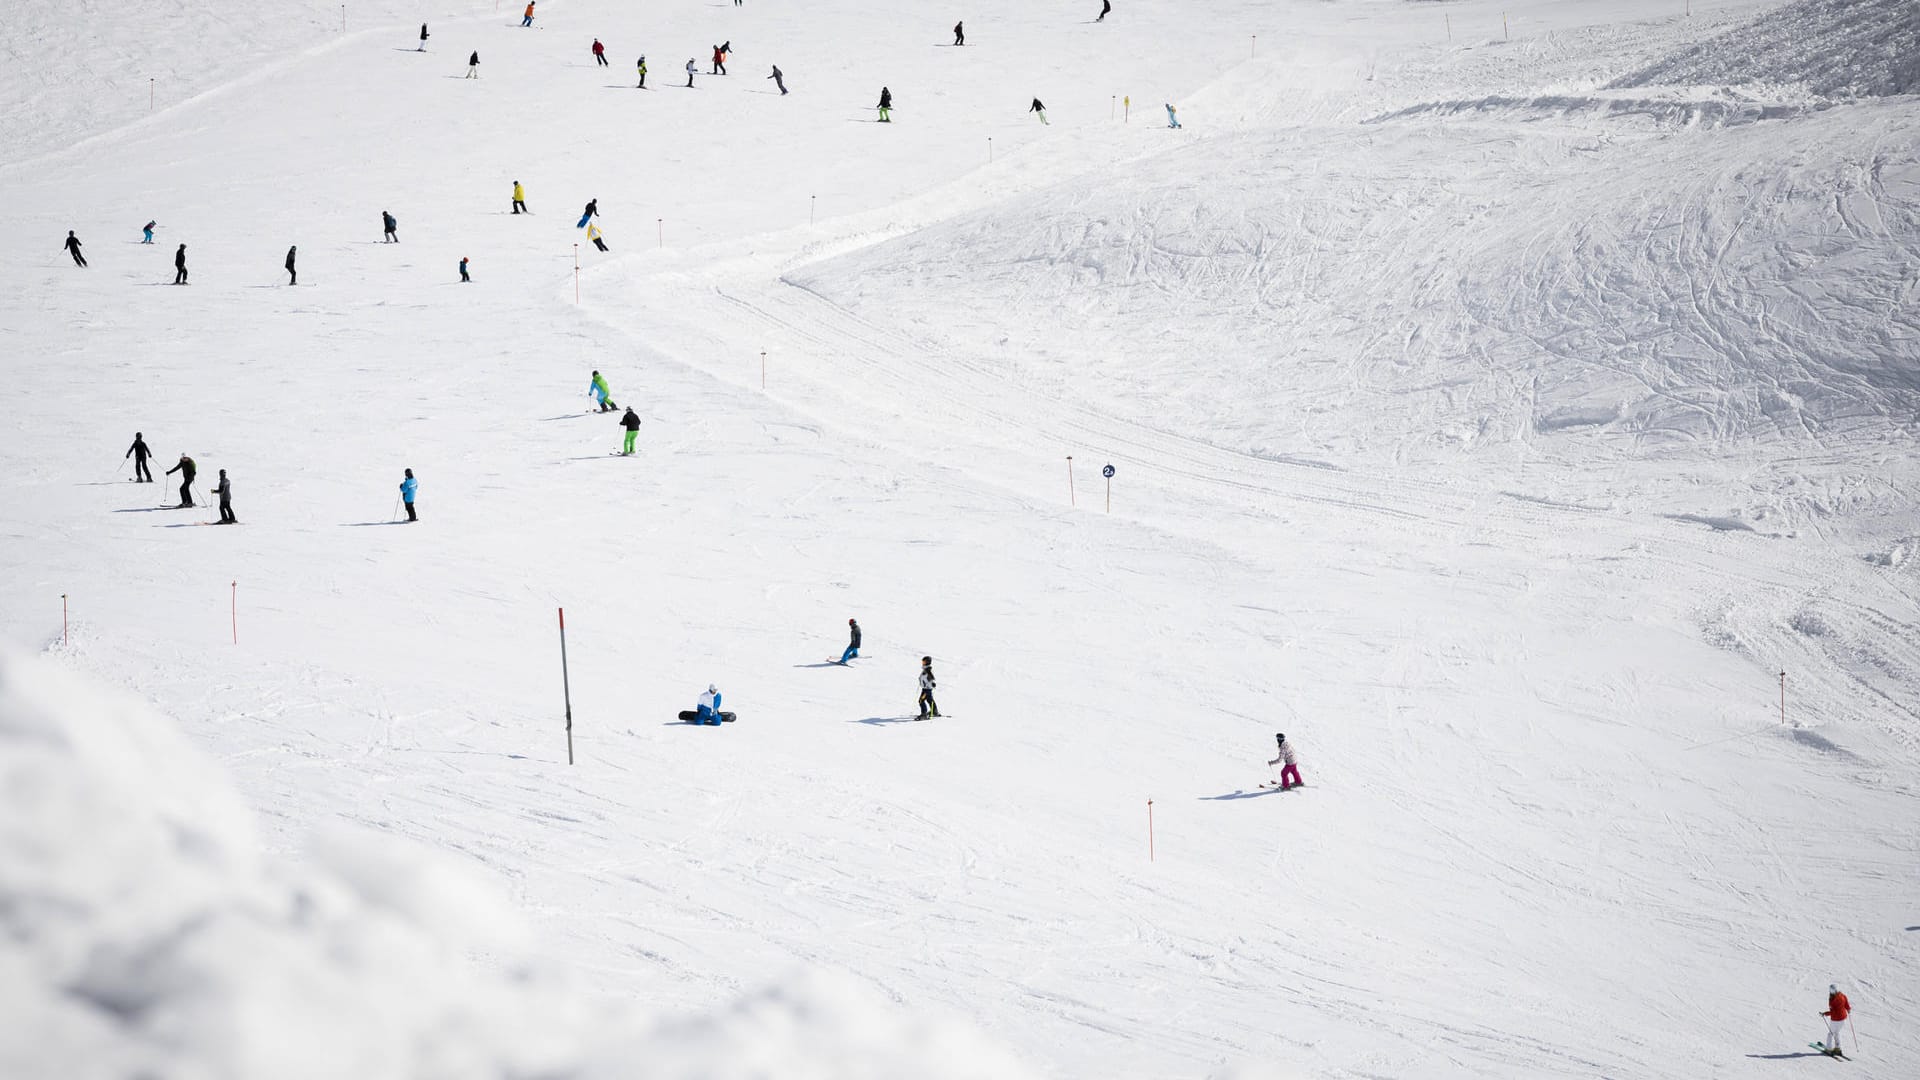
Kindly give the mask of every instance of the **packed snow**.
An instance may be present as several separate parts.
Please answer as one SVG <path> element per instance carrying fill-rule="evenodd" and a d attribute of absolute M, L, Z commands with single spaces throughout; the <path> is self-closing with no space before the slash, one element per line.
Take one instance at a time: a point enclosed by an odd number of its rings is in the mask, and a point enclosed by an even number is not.
<path fill-rule="evenodd" d="M 1920 783 L 1920 473 L 1920 183 L 1910 4 L 1804 1 L 1115 4 L 982 3 L 944 13 L 851 0 L 633 6 L 583 0 L 437 11 L 276 1 L 243 10 L 136 0 L 34 10 L 3 32 L 4 284 L 8 511 L 0 543 L 0 642 L 41 656 L 0 660 L 0 1007 L 0 1076 L 1774 1077 L 1814 1054 L 1829 982 L 1851 996 L 1856 1076 L 1920 1072 Z M 197 460 L 201 502 L 226 468 L 239 526 L 173 503 L 180 454 Z M 712 682 L 738 722 L 701 728 L 674 720 Z M 1276 731 L 1300 748 L 1303 790 L 1269 788 Z M 939 720 L 916 720 L 920 657 L 938 672 Z M 132 433 L 153 447 L 155 484 L 129 484 Z M 404 468 L 419 476 L 418 524 L 398 520 Z M 617 455 L 625 406 L 643 418 L 635 457 Z M 597 369 L 621 409 L 595 412 L 586 387 Z M 838 665 L 850 616 L 865 628 L 860 658 Z M 595 199 L 608 253 L 574 226 Z"/>

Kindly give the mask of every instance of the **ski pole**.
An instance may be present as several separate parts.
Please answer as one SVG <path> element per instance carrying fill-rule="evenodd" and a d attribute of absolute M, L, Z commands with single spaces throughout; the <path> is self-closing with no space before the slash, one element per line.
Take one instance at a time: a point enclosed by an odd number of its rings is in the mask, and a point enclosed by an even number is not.
<path fill-rule="evenodd" d="M 400 508 L 401 496 L 396 496 L 396 501 L 390 514 L 390 520 L 399 521 L 398 517 Z"/>
<path fill-rule="evenodd" d="M 1853 1026 L 1850 1014 L 1848 1020 L 1849 1034 L 1855 1039 L 1855 1053 L 1859 1053 L 1857 1033 Z"/>

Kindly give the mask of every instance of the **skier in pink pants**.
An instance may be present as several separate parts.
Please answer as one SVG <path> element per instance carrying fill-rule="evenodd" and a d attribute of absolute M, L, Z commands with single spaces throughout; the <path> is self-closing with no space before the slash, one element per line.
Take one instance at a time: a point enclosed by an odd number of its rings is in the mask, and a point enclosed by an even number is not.
<path fill-rule="evenodd" d="M 1298 769 L 1295 749 L 1283 733 L 1276 733 L 1278 755 L 1267 764 L 1271 765 L 1284 763 L 1279 785 L 1283 791 L 1288 790 L 1293 786 L 1304 786 Z"/>

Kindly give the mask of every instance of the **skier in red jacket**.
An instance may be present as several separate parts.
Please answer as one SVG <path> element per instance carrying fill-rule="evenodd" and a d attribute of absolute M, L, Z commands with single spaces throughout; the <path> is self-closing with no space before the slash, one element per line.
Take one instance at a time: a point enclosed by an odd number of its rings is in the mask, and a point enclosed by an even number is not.
<path fill-rule="evenodd" d="M 598 65 L 603 66 L 610 66 L 604 55 L 604 46 L 597 38 L 593 40 L 591 51 Z"/>
<path fill-rule="evenodd" d="M 1846 995 L 1838 990 L 1837 985 L 1831 983 L 1829 988 L 1828 1009 L 1820 1014 L 1828 1019 L 1828 1036 L 1824 1043 L 1819 1045 L 1825 1053 L 1835 1056 L 1841 1055 L 1841 1031 L 1850 1013 L 1850 1004 Z"/>

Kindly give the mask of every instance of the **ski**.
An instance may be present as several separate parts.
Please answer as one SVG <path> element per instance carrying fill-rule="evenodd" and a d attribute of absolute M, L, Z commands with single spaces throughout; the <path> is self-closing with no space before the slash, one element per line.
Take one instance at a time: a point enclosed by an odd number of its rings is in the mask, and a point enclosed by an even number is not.
<path fill-rule="evenodd" d="M 1839 1048 L 1826 1048 L 1823 1043 L 1817 1042 L 1811 1042 L 1808 1046 L 1819 1051 L 1825 1056 L 1845 1061 L 1851 1061 Z"/>

